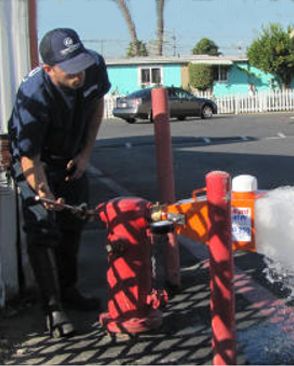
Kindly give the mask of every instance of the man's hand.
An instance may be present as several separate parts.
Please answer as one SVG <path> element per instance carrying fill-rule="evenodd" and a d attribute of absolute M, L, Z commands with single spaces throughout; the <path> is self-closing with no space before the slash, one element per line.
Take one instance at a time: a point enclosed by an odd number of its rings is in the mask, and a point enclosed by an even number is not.
<path fill-rule="evenodd" d="M 86 155 L 81 153 L 68 162 L 66 169 L 68 173 L 68 174 L 65 179 L 67 181 L 78 179 L 83 175 L 86 169 L 88 164 L 89 158 L 85 156 Z"/>
<path fill-rule="evenodd" d="M 40 199 L 45 198 L 54 201 L 54 203 L 51 203 L 43 202 L 44 207 L 49 210 L 55 210 L 59 211 L 63 209 L 62 205 L 64 204 L 64 199 L 60 197 L 61 198 L 56 199 L 50 190 L 47 184 L 43 183 L 40 183 L 38 187 L 37 193 L 40 198 Z"/>

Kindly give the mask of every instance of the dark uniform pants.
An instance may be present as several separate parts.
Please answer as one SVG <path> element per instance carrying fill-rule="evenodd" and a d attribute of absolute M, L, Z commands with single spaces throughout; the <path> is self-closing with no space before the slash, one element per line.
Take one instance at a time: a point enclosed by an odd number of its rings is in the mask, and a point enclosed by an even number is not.
<path fill-rule="evenodd" d="M 27 238 L 27 243 L 28 253 L 33 270 L 42 295 L 43 304 L 46 308 L 60 304 L 60 296 L 69 289 L 75 286 L 77 281 L 77 259 L 81 233 L 85 221 L 73 215 L 67 210 L 58 211 L 46 210 L 40 202 L 36 202 L 34 198 L 36 193 L 30 187 L 27 183 L 21 171 L 19 163 L 18 162 L 13 165 L 14 177 L 21 193 L 23 213 Z M 73 205 L 78 205 L 84 202 L 88 203 L 88 180 L 85 174 L 79 179 L 67 182 L 65 182 L 65 164 L 54 164 L 46 166 L 46 174 L 50 188 L 56 198 L 63 197 L 68 204 Z"/>

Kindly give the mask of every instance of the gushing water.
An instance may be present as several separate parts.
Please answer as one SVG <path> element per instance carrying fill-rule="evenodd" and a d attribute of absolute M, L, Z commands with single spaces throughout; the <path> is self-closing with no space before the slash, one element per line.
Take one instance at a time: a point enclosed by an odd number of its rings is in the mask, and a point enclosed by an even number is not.
<path fill-rule="evenodd" d="M 264 271 L 267 278 L 270 282 L 278 284 L 281 288 L 286 288 L 289 295 L 289 300 L 294 299 L 294 187 L 282 187 L 268 192 L 263 196 L 256 200 L 255 210 L 256 248 L 257 252 L 263 255 L 266 266 Z M 293 311 L 283 302 L 278 302 L 272 306 L 273 313 L 267 319 L 251 326 L 239 332 L 239 340 L 242 345 L 244 353 L 250 364 L 279 364 L 290 365 L 294 364 L 294 324 Z"/>
<path fill-rule="evenodd" d="M 256 248 L 257 252 L 263 254 L 265 258 L 266 267 L 264 271 L 269 281 L 273 283 L 276 282 L 290 291 L 289 299 L 294 299 L 294 187 L 287 186 L 278 188 L 268 192 L 261 198 L 256 201 L 255 212 L 256 244 Z"/>

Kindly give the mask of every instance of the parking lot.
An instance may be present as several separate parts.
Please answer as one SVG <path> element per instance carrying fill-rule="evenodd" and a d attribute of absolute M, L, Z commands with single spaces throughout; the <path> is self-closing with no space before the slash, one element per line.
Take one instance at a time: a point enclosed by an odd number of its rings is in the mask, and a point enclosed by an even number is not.
<path fill-rule="evenodd" d="M 171 120 L 171 129 L 177 198 L 182 198 L 190 194 L 191 190 L 204 186 L 205 174 L 213 170 L 225 170 L 233 176 L 240 174 L 251 174 L 257 176 L 260 189 L 267 189 L 283 185 L 294 185 L 293 160 L 294 150 L 293 146 L 294 134 L 294 113 L 273 113 L 267 114 L 216 116 L 210 120 L 202 120 L 198 118 L 193 118 L 183 121 Z M 154 125 L 146 122 L 140 122 L 130 125 L 120 119 L 104 121 L 91 164 L 103 171 L 131 192 L 150 199 L 157 199 L 156 165 L 154 146 Z"/>

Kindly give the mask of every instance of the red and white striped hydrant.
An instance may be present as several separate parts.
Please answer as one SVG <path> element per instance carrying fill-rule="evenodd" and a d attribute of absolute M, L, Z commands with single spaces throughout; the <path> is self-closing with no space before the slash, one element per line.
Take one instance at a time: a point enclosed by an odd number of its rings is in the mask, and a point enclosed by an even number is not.
<path fill-rule="evenodd" d="M 151 232 L 149 228 L 151 203 L 143 199 L 135 197 L 119 197 L 98 205 L 97 210 L 99 217 L 107 225 L 107 239 L 108 261 L 107 279 L 109 292 L 108 303 L 108 312 L 100 314 L 100 323 L 111 333 L 138 333 L 159 327 L 162 323 L 162 314 L 159 308 L 164 302 L 167 302 L 167 295 L 165 291 L 158 291 L 152 288 L 152 264 L 151 260 L 152 250 Z"/>

